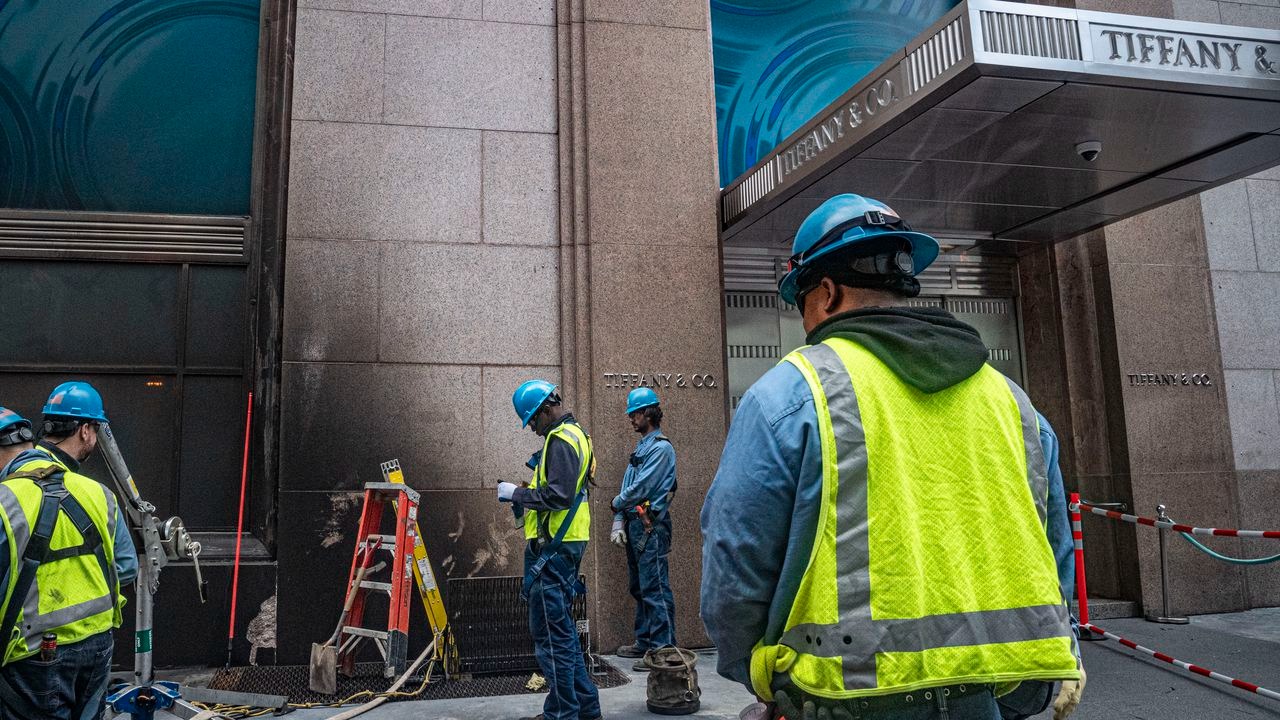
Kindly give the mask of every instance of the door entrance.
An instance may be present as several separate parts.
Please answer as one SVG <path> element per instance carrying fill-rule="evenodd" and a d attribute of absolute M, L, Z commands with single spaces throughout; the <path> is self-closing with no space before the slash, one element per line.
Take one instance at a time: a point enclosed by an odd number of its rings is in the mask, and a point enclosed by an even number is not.
<path fill-rule="evenodd" d="M 785 259 L 764 248 L 724 247 L 725 279 L 726 348 L 731 415 L 747 389 L 792 350 L 806 344 L 799 309 L 780 300 L 775 287 Z M 907 304 L 919 307 L 941 307 L 978 330 L 988 348 L 988 363 L 1021 385 L 1024 377 L 1022 330 L 1018 313 L 1017 263 L 1014 258 L 972 255 L 954 251 L 944 254 L 920 276 L 922 293 Z"/>

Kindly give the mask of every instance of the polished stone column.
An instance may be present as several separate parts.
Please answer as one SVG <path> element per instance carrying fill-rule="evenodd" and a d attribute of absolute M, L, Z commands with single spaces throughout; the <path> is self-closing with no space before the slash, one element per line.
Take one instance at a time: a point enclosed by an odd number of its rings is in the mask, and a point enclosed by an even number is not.
<path fill-rule="evenodd" d="M 680 490 L 673 505 L 674 545 L 670 560 L 680 643 L 695 647 L 707 639 L 697 614 L 701 540 L 697 527 L 698 512 L 717 465 L 726 427 L 722 293 L 718 239 L 715 119 L 707 4 L 695 2 L 634 3 L 615 0 L 561 0 L 558 6 L 561 236 L 560 260 L 561 352 L 567 394 L 592 435 L 599 461 L 598 488 L 592 499 L 593 536 L 588 565 L 591 614 L 597 647 L 607 651 L 631 640 L 633 603 L 628 594 L 624 552 L 606 542 L 611 521 L 608 504 L 617 491 L 629 455 L 638 439 L 624 415 L 626 393 L 639 382 L 656 383 L 666 415 L 664 427 L 677 449 Z"/>

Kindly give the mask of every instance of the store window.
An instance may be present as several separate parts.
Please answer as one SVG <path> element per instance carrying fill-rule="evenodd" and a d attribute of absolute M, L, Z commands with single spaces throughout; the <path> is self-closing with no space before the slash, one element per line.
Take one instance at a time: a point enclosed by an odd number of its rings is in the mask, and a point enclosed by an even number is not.
<path fill-rule="evenodd" d="M 248 215 L 259 32 L 259 0 L 85 0 L 49 2 L 0 0 L 0 208 L 231 215 Z"/>

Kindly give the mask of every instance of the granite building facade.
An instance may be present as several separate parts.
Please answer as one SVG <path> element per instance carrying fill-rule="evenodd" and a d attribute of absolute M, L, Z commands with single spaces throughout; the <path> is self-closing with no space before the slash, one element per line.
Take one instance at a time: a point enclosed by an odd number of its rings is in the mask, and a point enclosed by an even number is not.
<path fill-rule="evenodd" d="M 439 576 L 457 578 L 520 574 L 523 534 L 495 495 L 496 482 L 524 480 L 524 462 L 541 441 L 520 427 L 509 402 L 512 390 L 529 376 L 554 380 L 596 444 L 600 490 L 592 495 L 593 538 L 585 564 L 593 643 L 606 652 L 630 639 L 632 613 L 624 555 L 607 542 L 610 500 L 636 439 L 623 412 L 629 388 L 656 384 L 679 459 L 672 571 L 680 643 L 707 644 L 697 612 L 701 562 L 697 512 L 717 466 L 736 394 L 802 339 L 789 309 L 765 300 L 782 245 L 737 245 L 722 239 L 710 11 L 697 0 L 263 0 L 261 12 L 250 197 L 227 218 L 200 221 L 243 228 L 242 243 L 223 257 L 161 247 L 148 256 L 102 254 L 81 258 L 68 248 L 0 241 L 3 257 L 53 269 L 88 267 L 106 288 L 124 284 L 138 268 L 175 267 L 172 292 L 150 294 L 158 308 L 232 307 L 218 324 L 245 346 L 218 367 L 174 365 L 173 377 L 227 378 L 220 394 L 167 405 L 121 381 L 171 372 L 156 359 L 130 359 L 110 368 L 123 443 L 140 479 L 175 476 L 160 510 L 181 513 L 210 545 L 211 604 L 198 607 L 180 568 L 167 571 L 158 602 L 157 657 L 161 663 L 222 662 L 229 599 L 231 499 L 237 489 L 244 390 L 255 391 L 246 528 L 252 555 L 242 580 L 236 658 L 289 664 L 305 662 L 310 644 L 332 631 L 350 561 L 362 483 L 379 479 L 379 463 L 397 457 L 422 498 L 420 523 Z M 1002 354 L 992 360 L 1020 380 L 1059 433 L 1067 486 L 1098 502 L 1123 502 L 1143 515 L 1162 502 L 1177 520 L 1208 526 L 1270 528 L 1280 513 L 1280 171 L 1272 168 L 1080 235 L 973 252 L 957 241 L 943 263 L 952 279 L 925 294 L 979 324 Z M 1223 566 L 1177 540 L 1170 545 L 1172 610 L 1190 614 L 1280 605 L 1280 568 Z M 1155 534 L 1089 517 L 1085 522 L 1091 593 L 1154 607 L 1161 600 Z M 1087 5 L 1084 9 L 1280 31 L 1280 8 L 1265 1 L 1143 0 Z M 35 413 L 45 381 L 79 366 L 37 344 L 0 358 L 0 402 Z M 95 212 L 94 222 L 139 223 L 121 211 L 169 213 L 156 224 L 185 216 L 172 208 L 36 208 L 28 196 L 10 191 L 0 228 L 26 228 Z M 216 264 L 236 302 L 190 294 L 203 263 Z M 1221 540 L 1213 546 L 1231 555 L 1261 555 L 1264 541 Z M 200 407 L 216 407 L 222 432 L 202 446 Z M 762 308 L 779 318 L 770 331 L 736 323 Z M 172 319 L 175 337 L 201 336 L 203 324 Z M 147 454 L 146 438 L 171 436 L 171 444 Z M 218 507 L 216 523 L 197 520 L 206 501 Z M 964 290 L 958 278 L 980 276 L 983 290 Z M 52 312 L 35 285 L 32 312 Z M 29 331 L 0 319 L 7 337 Z M 839 188 L 877 196 L 876 187 Z"/>

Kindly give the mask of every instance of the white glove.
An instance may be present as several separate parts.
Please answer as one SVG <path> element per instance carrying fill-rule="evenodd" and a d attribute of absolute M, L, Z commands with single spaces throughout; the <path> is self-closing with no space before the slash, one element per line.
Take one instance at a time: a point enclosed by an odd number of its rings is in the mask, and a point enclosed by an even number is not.
<path fill-rule="evenodd" d="M 1054 702 L 1054 720 L 1065 720 L 1075 711 L 1081 700 L 1086 681 L 1086 673 L 1081 667 L 1079 680 L 1062 680 L 1060 692 Z"/>
<path fill-rule="evenodd" d="M 615 519 L 612 525 L 610 537 L 610 542 L 619 547 L 625 547 L 626 539 L 623 527 L 623 522 L 619 519 Z"/>
<path fill-rule="evenodd" d="M 511 501 L 515 490 L 518 487 L 514 484 L 509 482 L 500 482 L 498 485 L 497 492 L 498 500 L 501 501 L 507 502 Z"/>

